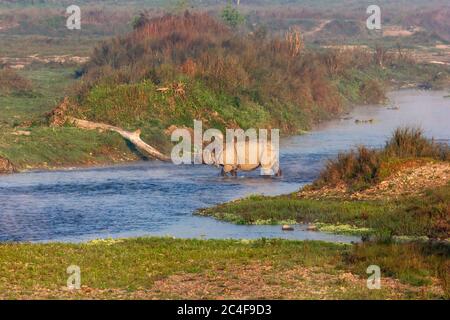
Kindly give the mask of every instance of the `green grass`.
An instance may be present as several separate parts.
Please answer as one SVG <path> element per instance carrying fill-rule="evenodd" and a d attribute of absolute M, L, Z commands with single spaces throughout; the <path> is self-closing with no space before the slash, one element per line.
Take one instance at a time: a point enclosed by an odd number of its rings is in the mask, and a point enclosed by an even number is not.
<path fill-rule="evenodd" d="M 364 287 L 367 267 L 372 264 L 378 264 L 382 270 L 382 275 L 400 279 L 405 284 L 417 286 L 430 284 L 432 278 L 441 278 L 443 287 L 446 283 L 442 277 L 449 275 L 442 272 L 449 255 L 444 249 L 433 249 L 412 245 L 395 245 L 369 244 L 358 246 L 342 245 L 318 242 L 301 242 L 277 240 L 177 240 L 169 238 L 140 238 L 138 239 L 98 241 L 81 244 L 0 244 L 0 296 L 11 298 L 38 295 L 38 288 L 54 292 L 54 297 L 63 296 L 64 292 L 59 290 L 66 285 L 67 277 L 66 268 L 72 264 L 81 267 L 82 286 L 94 289 L 120 289 L 129 294 L 139 290 L 149 290 L 146 292 L 161 292 L 155 297 L 168 298 L 154 283 L 158 281 L 164 281 L 172 275 L 190 274 L 194 278 L 205 279 L 210 276 L 227 279 L 229 285 L 240 289 L 250 286 L 249 282 L 271 279 L 267 284 L 281 282 L 288 287 L 309 283 L 307 278 L 297 277 L 293 280 L 283 279 L 285 272 L 299 268 L 310 270 L 321 275 L 315 285 L 326 289 L 321 298 L 388 298 L 388 291 L 371 291 Z M 240 276 L 234 272 L 251 265 L 262 266 L 270 266 L 244 283 L 240 282 Z M 405 298 L 438 298 L 431 293 L 409 292 L 411 288 L 401 288 L 397 294 Z M 342 282 L 338 276 L 344 272 L 350 272 L 363 278 L 359 284 Z M 318 297 L 312 294 L 308 296 L 292 287 L 297 297 L 308 298 Z M 111 297 L 113 293 L 97 293 L 99 297 Z M 281 290 L 274 285 L 275 294 L 267 298 L 277 297 L 276 290 Z M 178 283 L 178 286 L 189 286 L 189 282 Z M 259 292 L 253 292 L 253 297 L 258 297 Z M 399 257 L 403 258 L 400 263 L 395 263 Z M 84 293 L 80 293 L 77 297 L 82 298 Z M 218 298 L 211 293 L 210 298 Z M 307 290 L 314 292 L 314 287 Z"/>
<path fill-rule="evenodd" d="M 0 155 L 9 159 L 19 170 L 37 168 L 50 168 L 87 165 L 106 164 L 124 161 L 131 161 L 139 159 L 140 155 L 135 153 L 119 135 L 111 133 L 100 133 L 93 131 L 85 131 L 69 127 L 51 128 L 46 126 L 44 114 L 49 112 L 59 104 L 61 100 L 69 91 L 71 86 L 76 81 L 73 76 L 75 66 L 56 66 L 37 64 L 18 71 L 19 76 L 31 82 L 31 90 L 19 92 L 0 92 Z M 152 141 L 158 141 L 159 132 L 151 129 L 145 132 L 144 138 L 155 137 Z M 31 132 L 31 136 L 18 136 L 13 134 L 15 130 L 23 130 Z"/>
<path fill-rule="evenodd" d="M 74 67 L 51 67 L 42 65 L 38 65 L 18 72 L 20 76 L 31 81 L 32 86 L 32 90 L 28 92 L 16 93 L 10 93 L 0 92 L 0 126 L 12 126 L 17 125 L 25 121 L 34 120 L 40 117 L 45 113 L 50 111 L 56 106 L 67 91 L 66 88 L 76 81 L 73 76 L 74 71 Z"/>
<path fill-rule="evenodd" d="M 320 200 L 298 199 L 295 195 L 287 196 L 270 197 L 256 196 L 198 211 L 197 214 L 207 216 L 211 216 L 224 221 L 240 224 L 257 224 L 258 222 L 265 221 L 269 224 L 284 224 L 288 221 L 299 223 L 311 223 L 320 222 L 330 225 L 338 225 L 336 224 L 350 225 L 360 228 L 373 228 L 376 223 L 368 223 L 367 217 L 372 217 L 372 222 L 375 222 L 376 218 L 379 213 L 382 206 L 386 206 L 386 204 L 379 202 L 360 201 L 356 202 L 333 200 Z M 344 233 L 342 229 L 340 233 L 353 234 L 360 234 L 361 229 L 347 228 Z M 363 230 L 363 233 L 372 233 L 376 230 Z"/>
<path fill-rule="evenodd" d="M 111 245 L 106 242 L 90 243 L 78 245 L 51 244 L 37 245 L 0 245 L 2 275 L 7 274 L 11 277 L 11 284 L 22 284 L 26 287 L 31 288 L 36 284 L 43 284 L 49 286 L 64 285 L 66 278 L 65 270 L 69 264 L 78 264 L 83 271 L 85 284 L 98 288 L 120 287 L 133 288 L 146 287 L 159 278 L 178 272 L 198 273 L 212 268 L 218 265 L 229 266 L 235 264 L 244 264 L 256 258 L 260 261 L 275 261 L 279 264 L 288 256 L 289 252 L 300 251 L 305 248 L 310 250 L 323 249 L 321 254 L 317 256 L 296 254 L 287 261 L 290 266 L 300 263 L 307 265 L 326 263 L 334 254 L 339 246 L 314 243 L 302 243 L 275 241 L 244 242 L 231 240 L 221 241 L 182 240 L 149 238 L 143 239 L 124 240 Z M 16 269 L 15 274 L 6 273 L 6 267 L 14 265 Z M 7 284 L 3 282 L 3 287 Z"/>
<path fill-rule="evenodd" d="M 368 264 L 379 265 L 384 276 L 392 277 L 396 278 L 405 283 L 417 286 L 430 284 L 430 277 L 439 278 L 449 299 L 450 281 L 450 247 L 447 245 L 436 246 L 430 245 L 422 245 L 411 243 L 402 245 L 394 244 L 364 244 L 352 247 L 354 250 L 346 256 L 346 263 L 351 264 L 354 272 L 361 274 L 366 270 Z"/>
<path fill-rule="evenodd" d="M 206 209 L 200 210 L 197 214 L 207 216 L 211 216 L 221 220 L 239 224 L 254 224 L 259 221 L 265 221 L 270 224 L 282 224 L 286 221 L 318 223 L 323 223 L 324 231 L 352 234 L 374 234 L 380 237 L 403 236 L 427 236 L 433 238 L 448 238 L 448 203 L 450 203 L 450 185 L 428 191 L 424 196 L 412 197 L 396 200 L 383 201 L 379 200 L 369 200 L 363 201 L 331 199 L 300 199 L 296 195 L 272 197 L 252 196 L 252 197 Z M 335 225 L 334 229 L 328 225 Z"/>
<path fill-rule="evenodd" d="M 0 55 L 12 58 L 23 58 L 37 54 L 41 57 L 60 55 L 83 56 L 88 56 L 95 44 L 102 40 L 105 40 L 106 36 L 88 36 L 68 35 L 64 37 L 51 37 L 43 35 L 23 34 L 19 35 L 9 34 L 3 34 L 0 38 Z"/>
<path fill-rule="evenodd" d="M 86 131 L 69 127 L 58 128 L 40 127 L 33 127 L 25 130 L 30 132 L 31 136 L 18 136 L 12 135 L 12 130 L 4 131 L 0 133 L 0 155 L 9 159 L 19 170 L 23 169 L 40 168 L 50 168 L 68 166 L 90 165 L 110 163 L 121 161 L 129 161 L 138 159 L 137 155 L 133 154 L 124 139 L 118 135 L 113 133 L 99 133 L 95 131 Z"/>
<path fill-rule="evenodd" d="M 91 120 L 116 125 L 131 130 L 142 128 L 144 135 L 150 130 L 157 130 L 159 136 L 163 136 L 167 141 L 171 138 L 162 132 L 171 125 L 193 127 L 193 119 L 201 120 L 209 126 L 219 129 L 226 130 L 226 123 L 234 122 L 243 127 L 257 127 L 266 125 L 271 121 L 268 112 L 261 106 L 256 103 L 244 101 L 237 103 L 232 97 L 222 93 L 216 93 L 200 82 L 183 78 L 179 78 L 186 92 L 182 96 L 171 89 L 166 93 L 158 92 L 156 88 L 165 86 L 157 86 L 150 81 L 146 81 L 136 84 L 111 85 L 107 84 L 99 85 L 92 89 L 88 94 L 83 105 L 75 112 L 75 116 L 83 116 Z M 158 145 L 163 141 L 154 141 L 158 136 L 152 136 L 150 142 Z"/>

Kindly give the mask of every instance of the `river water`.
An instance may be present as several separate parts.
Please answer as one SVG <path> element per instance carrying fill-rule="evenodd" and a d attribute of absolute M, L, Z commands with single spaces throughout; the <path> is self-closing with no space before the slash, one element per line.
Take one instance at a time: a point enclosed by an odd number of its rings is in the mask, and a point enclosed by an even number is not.
<path fill-rule="evenodd" d="M 303 185 L 311 182 L 315 178 L 327 159 L 334 157 L 340 152 L 360 144 L 380 148 L 396 127 L 410 125 L 422 127 L 428 136 L 444 141 L 450 141 L 450 99 L 443 97 L 448 93 L 442 92 L 405 90 L 390 93 L 390 101 L 398 106 L 400 110 L 390 110 L 384 106 L 363 106 L 355 108 L 347 120 L 336 120 L 320 125 L 308 134 L 286 138 L 281 140 L 281 162 L 284 176 L 280 178 L 260 178 L 257 173 L 242 174 L 237 178 L 227 178 L 219 177 L 217 168 L 202 166 L 176 166 L 155 161 L 110 167 L 45 172 L 39 171 L 0 177 L 0 241 L 50 241 L 77 242 L 100 238 L 148 236 L 171 236 L 179 238 L 275 238 L 320 240 L 338 242 L 352 242 L 359 238 L 306 231 L 306 226 L 297 226 L 294 232 L 282 232 L 280 226 L 240 226 L 192 215 L 196 209 L 254 194 L 277 195 L 296 191 Z M 355 119 L 365 120 L 374 119 L 374 123 L 356 124 Z"/>

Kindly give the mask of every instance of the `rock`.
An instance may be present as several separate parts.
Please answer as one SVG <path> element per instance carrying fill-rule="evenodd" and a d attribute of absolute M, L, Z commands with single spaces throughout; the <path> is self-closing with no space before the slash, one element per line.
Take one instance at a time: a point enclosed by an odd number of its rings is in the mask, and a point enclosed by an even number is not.
<path fill-rule="evenodd" d="M 421 90 L 431 90 L 433 88 L 432 84 L 428 82 L 426 82 L 418 84 L 417 88 Z"/>
<path fill-rule="evenodd" d="M 8 159 L 1 157 L 0 158 L 0 174 L 10 174 L 16 172 L 18 172 L 17 171 L 14 166 Z"/>
<path fill-rule="evenodd" d="M 288 225 L 283 225 L 282 228 L 283 231 L 294 231 L 294 228 L 292 226 Z"/>
<path fill-rule="evenodd" d="M 317 226 L 313 225 L 309 225 L 307 228 L 307 231 L 318 231 L 318 230 Z"/>

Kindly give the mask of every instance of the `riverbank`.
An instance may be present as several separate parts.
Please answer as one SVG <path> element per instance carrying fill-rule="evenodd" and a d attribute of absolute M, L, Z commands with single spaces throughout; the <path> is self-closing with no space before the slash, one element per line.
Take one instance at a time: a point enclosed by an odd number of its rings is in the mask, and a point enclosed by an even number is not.
<path fill-rule="evenodd" d="M 298 134 L 328 120 L 339 118 L 355 105 L 385 103 L 387 89 L 400 87 L 439 88 L 449 87 L 450 68 L 427 63 L 417 63 L 394 51 L 379 57 L 374 50 L 367 48 L 318 48 L 306 46 L 293 30 L 286 33 L 286 38 L 258 38 L 252 33 L 244 36 L 235 30 L 231 30 L 219 20 L 199 13 L 185 16 L 166 16 L 156 19 L 126 35 L 120 36 L 121 41 L 109 40 L 95 49 L 85 65 L 57 67 L 42 63 L 16 71 L 5 69 L 9 77 L 0 91 L 1 110 L 4 117 L 0 116 L 0 156 L 12 162 L 18 171 L 118 163 L 138 160 L 144 157 L 117 135 L 94 131 L 88 133 L 64 124 L 65 115 L 117 126 L 130 131 L 142 130 L 142 139 L 165 154 L 170 154 L 171 146 L 169 128 L 192 127 L 194 118 L 203 121 L 205 129 L 210 128 L 279 128 L 284 135 Z M 55 124 L 50 113 L 64 96 L 70 97 L 57 107 L 61 117 Z M 17 81 L 28 85 L 20 90 L 16 89 Z M 153 34 L 153 28 L 164 31 Z M 121 56 L 120 61 L 115 61 L 115 56 Z"/>
<path fill-rule="evenodd" d="M 395 237 L 421 237 L 445 240 L 450 238 L 450 150 L 448 144 L 440 144 L 425 138 L 419 129 L 403 128 L 397 130 L 382 149 L 368 149 L 363 147 L 344 153 L 328 163 L 314 182 L 297 192 L 290 195 L 271 197 L 254 196 L 198 211 L 197 214 L 239 224 L 280 224 L 311 223 L 310 229 L 336 233 L 357 234 L 367 238 L 373 236 L 379 239 L 391 239 Z"/>
<path fill-rule="evenodd" d="M 57 127 L 50 127 L 37 124 L 29 127 L 3 127 L 0 133 L 0 158 L 8 159 L 15 167 L 14 171 L 9 170 L 2 173 L 25 172 L 32 170 L 55 170 L 69 168 L 81 168 L 130 163 L 147 159 L 117 134 L 109 132 L 87 131 L 69 126 Z M 399 91 L 388 93 L 392 104 L 397 104 L 398 95 L 403 92 L 409 92 L 419 98 L 423 95 L 423 103 L 428 103 L 437 98 L 435 91 L 421 91 L 404 89 Z M 163 132 L 161 136 L 154 132 L 149 136 L 143 136 L 144 141 L 152 142 L 169 155 L 171 145 L 167 143 L 169 136 Z M 353 121 L 359 117 L 367 117 L 371 115 L 358 115 L 357 110 L 366 106 L 357 106 L 352 108 L 352 112 L 342 119 L 351 119 L 344 122 L 351 126 Z M 329 119 L 313 126 L 313 130 L 324 126 L 336 120 Z M 391 110 L 392 115 L 400 114 L 409 117 L 402 112 Z M 400 104 L 400 108 L 409 108 L 409 102 Z M 375 121 L 388 121 L 391 119 L 380 119 L 374 113 Z M 436 91 L 444 97 L 447 91 Z M 378 123 L 370 123 L 366 126 L 376 127 Z M 383 110 L 387 106 L 380 105 L 378 110 Z M 417 119 L 405 119 L 405 121 L 417 121 Z M 399 98 L 404 100 L 404 96 Z M 417 116 L 423 117 L 419 113 Z M 308 133 L 304 130 L 303 134 Z"/>
<path fill-rule="evenodd" d="M 450 200 L 450 183 L 446 186 L 431 190 L 426 190 L 422 196 L 405 197 L 394 200 L 351 200 L 344 198 L 328 198 L 324 195 L 319 199 L 300 198 L 297 193 L 290 195 L 274 197 L 255 196 L 198 211 L 197 214 L 204 216 L 210 216 L 228 222 L 240 224 L 299 224 L 309 223 L 311 230 L 368 237 L 374 236 L 382 238 L 401 237 L 448 238 L 448 217 L 444 211 Z"/>
<path fill-rule="evenodd" d="M 415 244 L 379 244 L 341 245 L 321 242 L 272 240 L 180 240 L 169 238 L 142 238 L 118 240 L 102 240 L 81 244 L 0 244 L 0 298 L 5 299 L 440 299 L 449 297 L 449 278 L 447 253 L 443 247 Z M 371 265 L 379 265 L 381 269 L 381 290 L 371 290 L 367 288 L 367 268 Z M 72 265 L 80 266 L 81 275 L 81 290 L 67 290 L 67 268 Z"/>

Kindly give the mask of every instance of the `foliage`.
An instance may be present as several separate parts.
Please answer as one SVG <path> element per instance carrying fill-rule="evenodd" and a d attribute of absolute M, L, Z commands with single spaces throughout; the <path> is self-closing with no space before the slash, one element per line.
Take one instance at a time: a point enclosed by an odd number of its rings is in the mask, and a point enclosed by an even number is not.
<path fill-rule="evenodd" d="M 349 152 L 339 154 L 337 158 L 328 162 L 325 169 L 321 173 L 319 178 L 314 182 L 314 186 L 318 188 L 325 186 L 335 186 L 340 183 L 344 183 L 354 189 L 363 189 L 380 181 L 383 176 L 383 167 L 389 167 L 388 163 L 396 159 L 421 158 L 428 158 L 440 161 L 450 161 L 450 147 L 446 144 L 441 144 L 426 138 L 422 130 L 418 128 L 408 127 L 396 129 L 392 136 L 385 146 L 383 150 L 370 150 L 363 146 Z"/>
<path fill-rule="evenodd" d="M 353 201 L 338 199 L 300 199 L 296 195 L 272 197 L 252 197 L 220 205 L 199 211 L 199 215 L 212 216 L 218 219 L 240 224 L 253 224 L 257 221 L 265 221 L 269 224 L 278 224 L 288 220 L 304 223 L 324 223 L 324 230 L 340 231 L 349 229 L 346 225 L 359 228 L 359 233 L 363 235 L 371 234 L 381 238 L 389 238 L 393 236 L 426 236 L 432 238 L 448 238 L 450 231 L 449 211 L 450 195 L 450 185 L 426 191 L 425 196 L 412 196 L 395 200 L 375 200 Z M 336 225 L 332 230 L 329 225 Z"/>
<path fill-rule="evenodd" d="M 449 145 L 437 143 L 433 140 L 429 140 L 424 136 L 424 132 L 420 128 L 408 127 L 396 129 L 393 135 L 386 145 L 384 151 L 385 156 L 389 157 L 404 158 L 430 158 L 443 161 L 447 161 L 450 160 L 450 150 Z"/>
<path fill-rule="evenodd" d="M 148 93 L 144 99 L 137 101 L 133 92 L 135 87 L 154 85 L 161 92 L 172 93 L 173 86 L 183 86 L 183 97 L 172 97 L 177 113 L 172 113 L 172 122 L 192 123 L 194 112 L 185 109 L 187 100 L 192 100 L 192 85 L 199 86 L 226 103 L 217 108 L 211 108 L 207 100 L 195 105 L 196 109 L 207 111 L 213 109 L 215 116 L 224 120 L 220 127 L 247 127 L 255 124 L 261 127 L 278 127 L 285 133 L 295 133 L 310 126 L 314 122 L 335 116 L 343 109 L 344 99 L 350 89 L 356 93 L 352 102 L 363 102 L 368 99 L 361 97 L 373 81 L 366 77 L 355 78 L 351 61 L 338 62 L 339 72 L 331 74 L 320 51 L 306 50 L 300 33 L 295 29 L 289 30 L 284 37 L 262 38 L 257 34 L 241 35 L 206 14 L 186 12 L 182 15 L 168 15 L 150 20 L 131 34 L 104 42 L 94 50 L 91 61 L 84 69 L 83 85 L 79 87 L 78 101 L 82 114 L 107 122 L 112 121 L 112 117 L 100 118 L 89 102 L 92 92 L 106 86 L 118 86 L 121 97 L 116 96 L 117 108 L 122 108 L 121 112 L 137 119 L 158 117 L 159 113 L 150 113 L 154 105 L 161 103 L 157 95 Z M 140 105 L 139 114 L 135 114 L 124 106 Z M 121 123 L 125 125 L 141 125 L 140 121 Z M 362 73 L 368 66 L 361 65 L 355 67 Z M 231 114 L 230 104 L 234 105 L 233 120 Z M 154 119 L 163 122 L 167 119 Z M 212 117 L 208 114 L 200 116 Z"/>
<path fill-rule="evenodd" d="M 237 27 L 245 21 L 245 17 L 240 14 L 239 10 L 231 5 L 231 3 L 228 3 L 228 4 L 223 10 L 221 14 L 221 18 L 223 19 L 226 24 L 233 28 Z"/>
<path fill-rule="evenodd" d="M 131 154 L 125 141 L 118 135 L 110 133 L 98 133 L 94 131 L 85 131 L 69 127 L 59 128 L 36 127 L 23 129 L 31 133 L 29 136 L 19 136 L 12 139 L 12 132 L 6 130 L 0 133 L 0 156 L 6 157 L 19 169 L 41 168 L 46 169 L 65 166 L 78 165 L 94 165 L 98 163 L 111 163 L 121 161 L 129 161 L 139 159 L 137 155 Z"/>
<path fill-rule="evenodd" d="M 356 151 L 353 150 L 347 153 L 340 153 L 337 158 L 338 159 L 328 161 L 325 169 L 321 173 L 319 178 L 315 183 L 316 186 L 329 185 L 336 185 L 341 182 L 352 184 L 352 185 L 365 186 L 372 184 L 378 180 L 381 164 L 380 153 L 376 150 L 370 150 L 363 146 L 359 146 Z"/>
<path fill-rule="evenodd" d="M 139 15 L 134 17 L 132 23 L 131 23 L 134 30 L 138 29 L 146 25 L 149 21 L 148 13 L 146 12 L 140 12 Z"/>

